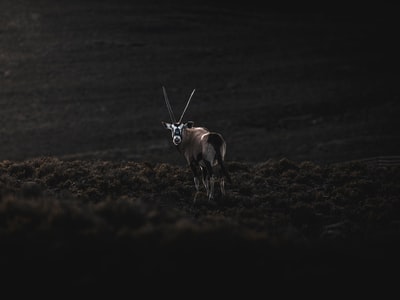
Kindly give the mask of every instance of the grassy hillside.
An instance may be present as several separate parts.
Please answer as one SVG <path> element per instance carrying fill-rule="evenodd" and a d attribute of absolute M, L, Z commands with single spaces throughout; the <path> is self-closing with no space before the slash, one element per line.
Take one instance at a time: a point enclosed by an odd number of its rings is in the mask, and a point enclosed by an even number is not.
<path fill-rule="evenodd" d="M 398 85 L 399 53 L 396 41 L 397 10 L 390 7 L 340 7 L 328 8 L 302 6 L 266 7 L 248 3 L 224 4 L 214 1 L 183 1 L 139 0 L 97 1 L 2 0 L 0 6 L 0 159 L 23 160 L 45 155 L 77 159 L 93 158 L 178 163 L 182 161 L 170 144 L 170 137 L 160 123 L 169 119 L 160 86 L 166 86 L 174 112 L 180 114 L 191 91 L 197 89 L 185 119 L 223 134 L 227 141 L 229 160 L 260 162 L 273 158 L 287 158 L 298 161 L 334 162 L 380 155 L 399 155 L 400 140 L 398 135 L 400 107 Z"/>

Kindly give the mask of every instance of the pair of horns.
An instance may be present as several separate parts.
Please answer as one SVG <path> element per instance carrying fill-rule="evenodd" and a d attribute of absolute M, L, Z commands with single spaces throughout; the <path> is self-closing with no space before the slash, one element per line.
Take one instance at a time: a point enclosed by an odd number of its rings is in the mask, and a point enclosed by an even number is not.
<path fill-rule="evenodd" d="M 172 122 L 175 123 L 181 123 L 181 122 L 186 111 L 188 107 L 192 97 L 195 91 L 195 89 L 194 88 L 182 113 L 180 118 L 178 122 L 176 122 L 176 120 L 170 104 L 165 87 L 163 85 L 163 91 L 165 100 L 170 116 Z"/>

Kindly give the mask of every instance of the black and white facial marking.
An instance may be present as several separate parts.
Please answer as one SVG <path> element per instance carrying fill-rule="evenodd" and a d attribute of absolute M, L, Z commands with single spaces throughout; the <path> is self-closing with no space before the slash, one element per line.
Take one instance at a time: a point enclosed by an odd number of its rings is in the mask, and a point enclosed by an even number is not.
<path fill-rule="evenodd" d="M 171 130 L 172 140 L 175 146 L 177 146 L 182 142 L 184 134 L 185 129 L 190 128 L 192 128 L 193 124 L 193 122 L 188 122 L 184 124 L 180 123 L 170 123 L 162 122 L 165 128 Z"/>

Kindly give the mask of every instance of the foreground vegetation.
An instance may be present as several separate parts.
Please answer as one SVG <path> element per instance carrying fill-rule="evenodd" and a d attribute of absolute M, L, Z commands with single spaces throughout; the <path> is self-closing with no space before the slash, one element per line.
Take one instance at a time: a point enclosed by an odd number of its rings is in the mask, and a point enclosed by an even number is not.
<path fill-rule="evenodd" d="M 56 158 L 45 157 L 20 162 L 4 161 L 0 163 L 0 249 L 2 274 L 11 282 L 25 283 L 68 284 L 75 287 L 92 287 L 100 283 L 109 286 L 132 284 L 139 278 L 149 280 L 195 280 L 199 274 L 207 273 L 208 278 L 236 280 L 260 279 L 270 284 L 277 279 L 287 282 L 304 282 L 308 280 L 330 282 L 334 278 L 342 281 L 360 279 L 385 278 L 386 267 L 396 268 L 400 229 L 400 166 L 377 167 L 358 162 L 326 165 L 318 165 L 311 162 L 295 162 L 285 159 L 254 164 L 231 162 L 227 165 L 234 183 L 228 186 L 226 198 L 218 196 L 214 203 L 207 202 L 205 193 L 199 196 L 197 204 L 193 204 L 194 188 L 189 169 L 167 164 L 100 161 L 63 161 Z"/>

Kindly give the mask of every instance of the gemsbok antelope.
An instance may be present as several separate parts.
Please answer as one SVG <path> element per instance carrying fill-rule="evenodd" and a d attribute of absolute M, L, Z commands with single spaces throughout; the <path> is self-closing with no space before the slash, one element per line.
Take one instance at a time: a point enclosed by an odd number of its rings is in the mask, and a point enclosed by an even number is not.
<path fill-rule="evenodd" d="M 170 117 L 172 123 L 162 122 L 163 126 L 171 131 L 172 135 L 172 141 L 178 150 L 185 158 L 193 173 L 196 192 L 194 199 L 195 202 L 200 189 L 199 175 L 201 174 L 203 183 L 207 192 L 208 200 L 214 199 L 214 184 L 218 175 L 221 194 L 225 196 L 225 187 L 224 176 L 230 184 L 231 178 L 224 165 L 224 160 L 226 152 L 226 144 L 221 134 L 215 132 L 211 132 L 207 129 L 203 127 L 194 127 L 194 122 L 190 121 L 182 124 L 182 120 L 196 89 L 193 90 L 181 115 L 178 121 L 176 120 L 165 89 L 163 86 L 163 91 L 166 104 Z M 219 164 L 219 170 L 215 167 Z"/>

